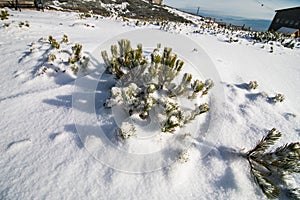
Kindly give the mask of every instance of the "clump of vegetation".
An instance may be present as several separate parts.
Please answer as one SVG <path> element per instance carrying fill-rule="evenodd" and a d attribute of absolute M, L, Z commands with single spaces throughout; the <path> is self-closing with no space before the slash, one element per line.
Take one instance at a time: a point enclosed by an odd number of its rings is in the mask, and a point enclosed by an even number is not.
<path fill-rule="evenodd" d="M 52 38 L 54 37 L 50 35 L 48 38 L 49 43 L 51 44 L 52 48 L 59 49 L 60 49 L 60 44 L 55 40 L 57 39 Z"/>
<path fill-rule="evenodd" d="M 109 57 L 107 52 L 103 50 L 102 55 L 106 68 L 106 72 L 113 75 L 116 80 L 116 86 L 111 88 L 111 96 L 106 101 L 105 106 L 109 108 L 117 104 L 122 105 L 129 116 L 136 115 L 142 120 L 148 119 L 151 111 L 155 112 L 159 116 L 162 132 L 173 132 L 177 129 L 194 120 L 199 115 L 209 111 L 209 107 L 206 103 L 197 106 L 191 111 L 184 110 L 177 100 L 178 97 L 190 99 L 191 102 L 196 101 L 199 93 L 202 93 L 201 97 L 207 94 L 209 90 L 214 86 L 213 81 L 209 79 L 204 82 L 197 79 L 193 80 L 192 75 L 187 73 L 184 74 L 179 84 L 175 82 L 175 78 L 179 76 L 184 64 L 182 60 L 178 59 L 177 55 L 172 53 L 172 49 L 167 47 L 161 50 L 159 45 L 153 51 L 148 58 L 144 55 L 141 43 L 137 46 L 136 50 L 132 48 L 129 40 L 120 40 L 117 45 L 111 45 L 111 57 Z"/>
<path fill-rule="evenodd" d="M 83 56 L 81 60 L 80 59 L 79 63 L 83 72 L 85 72 L 88 67 L 88 66 L 90 62 L 90 58 L 85 56 Z"/>
<path fill-rule="evenodd" d="M 185 149 L 181 151 L 179 155 L 178 160 L 180 163 L 185 163 L 189 161 L 190 160 L 190 156 L 188 152 L 188 149 Z"/>
<path fill-rule="evenodd" d="M 240 40 L 236 39 L 235 39 L 232 37 L 229 38 L 229 43 L 238 42 Z"/>
<path fill-rule="evenodd" d="M 61 43 L 68 43 L 69 41 L 68 37 L 65 33 L 62 38 Z"/>
<path fill-rule="evenodd" d="M 124 127 L 123 125 L 124 128 L 119 128 L 116 130 L 116 134 L 122 138 L 123 140 L 124 138 L 124 140 L 129 138 L 135 135 L 136 135 L 136 131 L 135 127 L 131 124 L 130 123 L 126 123 Z"/>
<path fill-rule="evenodd" d="M 279 93 L 277 94 L 273 97 L 270 97 L 269 100 L 274 103 L 283 102 L 285 100 L 285 96 L 283 94 Z"/>
<path fill-rule="evenodd" d="M 24 26 L 25 23 L 21 21 L 19 24 L 20 29 L 23 25 Z"/>
<path fill-rule="evenodd" d="M 69 57 L 68 62 L 71 64 L 73 64 L 80 60 L 81 56 L 82 46 L 83 45 L 79 44 L 76 43 L 72 48 L 72 52 L 73 52 L 71 57 Z"/>
<path fill-rule="evenodd" d="M 9 23 L 5 23 L 4 22 L 3 27 L 9 27 L 11 25 Z"/>
<path fill-rule="evenodd" d="M 20 23 L 19 21 L 19 27 L 22 28 L 23 26 L 30 27 L 30 25 L 28 21 L 23 22 L 22 20 Z"/>
<path fill-rule="evenodd" d="M 7 10 L 3 9 L 2 9 L 0 14 L 0 18 L 1 20 L 5 20 L 8 19 L 9 14 Z"/>
<path fill-rule="evenodd" d="M 279 131 L 278 133 L 274 127 L 273 129 L 268 132 L 267 136 L 262 139 L 253 149 L 247 152 L 244 156 L 248 161 L 250 165 L 250 171 L 256 183 L 261 189 L 266 196 L 271 199 L 279 197 L 283 190 L 289 198 L 294 199 L 300 199 L 300 190 L 297 188 L 291 188 L 286 182 L 289 177 L 292 173 L 300 173 L 300 142 L 286 144 L 277 148 L 273 151 L 267 152 L 268 149 L 275 144 L 275 143 L 282 135 Z"/>
<path fill-rule="evenodd" d="M 88 12 L 84 13 L 80 13 L 79 15 L 79 18 L 82 19 L 91 18 L 92 16 L 92 14 Z"/>
<path fill-rule="evenodd" d="M 71 69 L 76 75 L 79 70 L 79 67 L 84 73 L 88 67 L 90 60 L 90 58 L 86 56 L 82 56 L 82 45 L 77 43 L 71 48 L 72 50 L 72 56 L 68 58 L 68 63 L 73 65 L 72 66 Z"/>
<path fill-rule="evenodd" d="M 283 41 L 282 44 L 283 46 L 289 48 L 293 49 L 295 46 L 295 41 L 291 40 L 287 42 Z"/>
<path fill-rule="evenodd" d="M 252 90 L 257 89 L 258 85 L 257 81 L 250 81 L 248 84 L 248 86 L 249 90 L 254 89 Z"/>
<path fill-rule="evenodd" d="M 45 74 L 48 70 L 48 75 L 58 73 L 60 72 L 65 73 L 69 68 L 76 76 L 80 69 L 85 74 L 89 65 L 90 61 L 89 57 L 82 55 L 82 45 L 77 43 L 73 44 L 69 44 L 69 40 L 67 35 L 63 35 L 59 43 L 51 34 L 48 38 L 41 38 L 38 43 L 50 45 L 48 52 L 46 56 L 46 61 L 42 63 L 45 67 L 40 69 L 38 75 Z M 30 52 L 33 52 L 35 48 L 32 46 L 36 43 L 31 44 Z M 67 57 L 69 61 L 63 61 Z M 55 62 L 56 60 L 60 60 L 60 62 Z"/>
<path fill-rule="evenodd" d="M 253 32 L 250 37 L 254 40 L 254 44 L 257 42 L 265 43 L 269 43 L 271 44 L 274 42 L 280 42 L 282 46 L 293 49 L 296 45 L 296 40 L 290 38 L 290 36 L 282 34 L 283 33 L 275 32 L 268 31 L 266 32 Z M 270 51 L 272 53 L 274 50 L 272 47 Z"/>
<path fill-rule="evenodd" d="M 54 62 L 55 58 L 56 60 L 56 55 L 54 54 L 49 54 L 48 57 L 48 61 L 50 62 Z"/>
<path fill-rule="evenodd" d="M 75 62 L 74 64 L 72 64 L 71 69 L 75 75 L 76 74 L 77 74 L 79 70 L 79 68 L 77 64 Z"/>

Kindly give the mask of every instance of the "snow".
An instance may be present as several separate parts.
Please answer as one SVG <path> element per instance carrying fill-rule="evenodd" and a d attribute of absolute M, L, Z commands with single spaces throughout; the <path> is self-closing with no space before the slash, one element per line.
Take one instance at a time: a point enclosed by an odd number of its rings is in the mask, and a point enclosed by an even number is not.
<path fill-rule="evenodd" d="M 193 33 L 201 28 L 200 19 L 198 25 L 177 25 L 177 28 L 160 30 L 160 26 L 148 23 L 143 26 L 135 26 L 135 21 L 124 22 L 118 19 L 98 17 L 80 19 L 78 13 L 53 11 L 38 12 L 30 10 L 14 11 L 9 9 L 11 16 L 0 24 L 10 23 L 9 27 L 0 27 L 0 91 L 0 108 L 2 115 L 0 123 L 1 136 L 0 145 L 0 199 L 267 199 L 251 178 L 247 161 L 231 155 L 228 150 L 246 151 L 252 148 L 271 128 L 275 127 L 284 134 L 277 145 L 300 141 L 300 90 L 298 84 L 300 80 L 300 51 L 299 46 L 293 49 L 286 48 L 279 44 L 254 44 L 251 40 L 235 36 L 244 32 L 223 33 L 209 28 L 202 29 L 201 33 Z M 112 134 L 114 125 L 110 119 L 111 113 L 106 110 L 96 110 L 95 104 L 89 105 L 97 100 L 102 104 L 109 93 L 110 79 L 99 83 L 99 77 L 104 71 L 100 50 L 109 50 L 111 45 L 124 36 L 132 41 L 132 46 L 141 42 L 144 48 L 155 48 L 158 43 L 169 46 L 192 67 L 189 69 L 201 71 L 199 77 L 210 78 L 216 83 L 208 103 L 212 110 L 200 119 L 203 123 L 199 126 L 189 127 L 191 135 L 180 134 L 180 139 L 170 134 L 170 149 L 164 151 L 167 161 L 162 159 L 159 153 L 154 156 L 140 155 L 129 156 L 125 150 L 131 151 L 127 143 L 114 141 L 109 144 L 102 140 L 100 126 Z M 70 50 L 74 43 L 83 44 L 83 54 L 91 58 L 91 63 L 87 72 L 80 72 L 76 75 L 66 66 L 57 61 L 52 65 L 61 68 L 66 67 L 66 72 L 58 74 L 54 71 L 40 76 L 36 75 L 46 61 L 49 46 L 40 40 L 51 35 L 59 41 L 65 33 L 71 42 L 61 48 Z M 282 93 L 287 98 L 281 103 L 272 104 L 266 96 L 273 97 L 278 93 Z M 245 84 L 255 80 L 260 84 L 256 90 L 248 90 Z M 68 57 L 64 53 L 50 49 L 64 61 Z M 21 22 L 29 21 L 30 27 L 18 27 Z M 238 42 L 228 43 L 230 36 L 238 38 Z M 299 176 L 295 176 L 295 182 L 299 188 L 300 181 Z M 172 141 L 182 141 L 187 142 L 176 146 Z M 133 173 L 137 169 L 144 169 L 145 173 Z M 149 146 L 143 142 L 147 153 Z M 94 93 L 96 87 L 100 87 L 98 93 Z M 171 149 L 181 145 L 185 148 Z M 269 52 L 271 45 L 275 52 Z"/>

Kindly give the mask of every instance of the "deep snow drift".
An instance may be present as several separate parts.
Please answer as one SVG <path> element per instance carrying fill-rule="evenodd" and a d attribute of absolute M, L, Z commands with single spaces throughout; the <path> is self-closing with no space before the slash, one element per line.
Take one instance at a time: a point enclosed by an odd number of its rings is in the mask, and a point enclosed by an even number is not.
<path fill-rule="evenodd" d="M 10 15 L 8 20 L 0 21 L 0 61 L 1 83 L 0 108 L 2 115 L 0 125 L 1 134 L 0 147 L 0 199 L 186 199 L 262 199 L 266 198 L 250 176 L 248 163 L 244 159 L 234 157 L 227 153 L 228 148 L 246 152 L 255 146 L 260 139 L 271 129 L 275 127 L 284 134 L 276 146 L 291 142 L 297 142 L 300 138 L 300 90 L 298 84 L 300 80 L 300 51 L 299 46 L 293 49 L 286 48 L 278 43 L 268 44 L 256 43 L 239 37 L 237 42 L 229 43 L 230 34 L 215 32 L 208 28 L 199 33 L 194 33 L 200 26 L 171 24 L 159 31 L 161 27 L 155 24 L 99 17 L 80 19 L 77 13 L 70 13 L 50 11 L 41 12 L 24 10 L 19 12 L 9 10 Z M 211 75 L 215 82 L 213 94 L 219 99 L 209 102 L 214 109 L 204 120 L 208 120 L 208 125 L 191 134 L 192 145 L 188 148 L 188 161 L 183 163 L 176 161 L 167 167 L 148 173 L 131 173 L 133 168 L 135 160 L 127 161 L 108 151 L 102 154 L 122 168 L 112 168 L 110 163 L 105 163 L 95 154 L 99 144 L 95 135 L 89 134 L 100 126 L 110 127 L 111 122 L 94 106 L 86 105 L 90 98 L 95 102 L 95 92 L 90 83 L 94 84 L 107 94 L 109 88 L 104 82 L 99 84 L 99 77 L 104 69 L 99 50 L 109 50 L 110 44 L 127 35 L 134 44 L 141 43 L 146 47 L 155 47 L 157 43 L 168 45 L 180 56 L 199 68 L 203 76 Z M 71 67 L 66 64 L 75 43 L 83 44 L 83 55 L 90 58 L 90 66 L 85 70 L 79 70 L 75 77 Z M 50 35 L 59 42 L 65 33 L 70 41 L 61 45 L 61 51 L 54 50 L 47 41 Z M 278 93 L 284 94 L 285 100 L 281 103 L 272 104 L 266 96 L 273 97 Z M 244 86 L 252 80 L 256 80 L 260 86 L 255 90 L 249 90 Z M 299 187 L 300 183 L 299 175 L 289 181 Z M 214 73 L 205 72 L 207 62 L 213 66 Z M 77 109 L 78 94 L 80 94 L 80 106 L 89 111 Z M 50 54 L 57 56 L 55 61 L 48 60 Z M 198 64 L 197 55 L 204 57 Z M 19 24 L 28 21 L 29 27 Z M 5 23 L 9 23 L 9 27 L 1 27 Z M 82 132 L 87 133 L 82 141 Z M 128 31 L 134 31 L 135 37 Z M 272 45 L 273 53 L 269 53 Z M 109 111 L 102 111 L 109 115 Z M 186 40 L 191 43 L 182 42 Z"/>

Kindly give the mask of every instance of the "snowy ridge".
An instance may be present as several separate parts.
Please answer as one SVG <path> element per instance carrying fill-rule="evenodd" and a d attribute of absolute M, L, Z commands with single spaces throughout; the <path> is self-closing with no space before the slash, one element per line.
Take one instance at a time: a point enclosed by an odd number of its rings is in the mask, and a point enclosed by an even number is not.
<path fill-rule="evenodd" d="M 166 10 L 164 6 L 151 3 L 148 1 L 132 0 L 122 1 L 118 0 L 114 1 L 110 0 L 94 1 L 89 1 L 85 0 L 81 1 L 73 1 L 69 0 L 65 1 L 59 0 L 51 1 L 53 0 L 45 0 L 45 6 L 47 7 L 61 10 L 61 9 L 85 12 L 85 13 L 90 12 L 97 14 L 100 14 L 104 16 L 110 16 L 108 15 L 117 16 L 128 17 L 138 19 L 149 20 L 153 19 L 160 20 L 167 20 L 183 22 L 190 22 L 183 17 L 178 15 L 175 13 L 171 13 Z"/>
<path fill-rule="evenodd" d="M 1 136 L 0 145 L 0 199 L 225 199 L 267 199 L 254 182 L 249 172 L 249 166 L 246 160 L 233 156 L 232 151 L 245 152 L 253 148 L 262 137 L 274 126 L 284 134 L 272 149 L 287 143 L 300 141 L 300 91 L 299 87 L 300 77 L 300 56 L 299 39 L 283 38 L 284 41 L 265 42 L 254 39 L 251 32 L 218 28 L 213 24 L 207 23 L 196 17 L 188 16 L 195 24 L 127 19 L 115 16 L 105 17 L 94 14 L 89 17 L 81 17 L 76 12 L 62 12 L 47 10 L 40 12 L 29 10 L 16 11 L 7 9 L 10 15 L 7 20 L 0 21 L 0 91 L 0 108 L 2 115 L 0 123 Z M 222 88 L 224 95 L 214 113 L 202 119 L 205 127 L 213 122 L 223 127 L 218 133 L 205 135 L 203 126 L 192 138 L 186 133 L 186 141 L 192 144 L 186 151 L 181 151 L 178 155 L 178 160 L 168 167 L 151 173 L 135 174 L 119 171 L 98 160 L 87 150 L 86 145 L 96 149 L 100 138 L 87 132 L 85 139 L 79 137 L 78 130 L 96 130 L 101 125 L 109 132 L 114 126 L 109 110 L 98 110 L 98 119 L 89 124 L 88 118 L 81 117 L 82 123 L 76 123 L 73 113 L 80 112 L 85 116 L 96 116 L 92 113 L 72 107 L 74 102 L 94 110 L 98 107 L 87 105 L 91 92 L 88 84 L 96 82 L 100 72 L 104 70 L 100 50 L 110 50 L 110 45 L 116 44 L 119 34 L 142 30 L 155 32 L 161 37 L 152 38 L 156 42 L 145 47 L 155 48 L 158 43 L 163 44 L 169 38 L 178 36 L 185 37 L 200 46 L 209 57 L 222 81 L 214 82 L 218 87 Z M 74 54 L 72 47 L 76 44 L 82 44 L 81 55 L 90 58 L 88 69 L 74 74 L 67 60 Z M 178 39 L 177 45 L 185 48 L 172 49 L 180 56 L 186 53 L 192 56 L 201 52 L 196 46 L 188 46 Z M 108 95 L 110 79 L 100 82 L 96 99 L 99 107 L 103 104 L 102 100 Z M 133 43 L 147 44 L 153 35 L 141 34 Z M 60 50 L 52 48 L 48 40 L 50 35 L 61 44 Z M 278 104 L 269 100 L 279 93 L 284 94 L 285 100 Z M 74 84 L 81 77 L 90 82 L 76 90 Z M 300 178 L 298 173 L 288 183 L 300 188 Z M 120 163 L 111 156 L 111 161 L 129 167 L 135 164 L 134 159 L 128 162 Z M 256 80 L 260 86 L 252 91 L 248 87 L 248 82 Z M 60 43 L 65 34 L 69 38 L 69 43 Z M 293 48 L 286 47 L 286 43 L 291 41 L 295 44 Z M 45 73 L 38 75 L 45 65 L 49 68 Z M 56 55 L 55 61 L 48 60 L 50 54 Z M 205 68 L 204 61 L 193 65 Z M 104 42 L 109 43 L 105 49 L 99 49 Z M 79 101 L 73 102 L 74 96 L 81 97 Z M 125 146 L 128 144 L 120 142 L 119 147 Z M 279 199 L 289 199 L 283 195 Z M 80 66 L 80 59 L 76 64 Z"/>

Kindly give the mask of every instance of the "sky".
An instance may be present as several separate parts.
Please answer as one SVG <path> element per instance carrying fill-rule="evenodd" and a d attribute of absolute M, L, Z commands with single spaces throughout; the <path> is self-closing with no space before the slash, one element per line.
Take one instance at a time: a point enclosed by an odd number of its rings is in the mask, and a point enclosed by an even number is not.
<path fill-rule="evenodd" d="M 203 12 L 221 15 L 236 16 L 247 18 L 258 19 L 272 19 L 275 14 L 275 10 L 280 9 L 292 7 L 300 6 L 300 0 L 163 0 L 164 4 L 178 8 L 194 8 L 196 13 L 198 7 L 200 7 L 200 13 Z"/>

